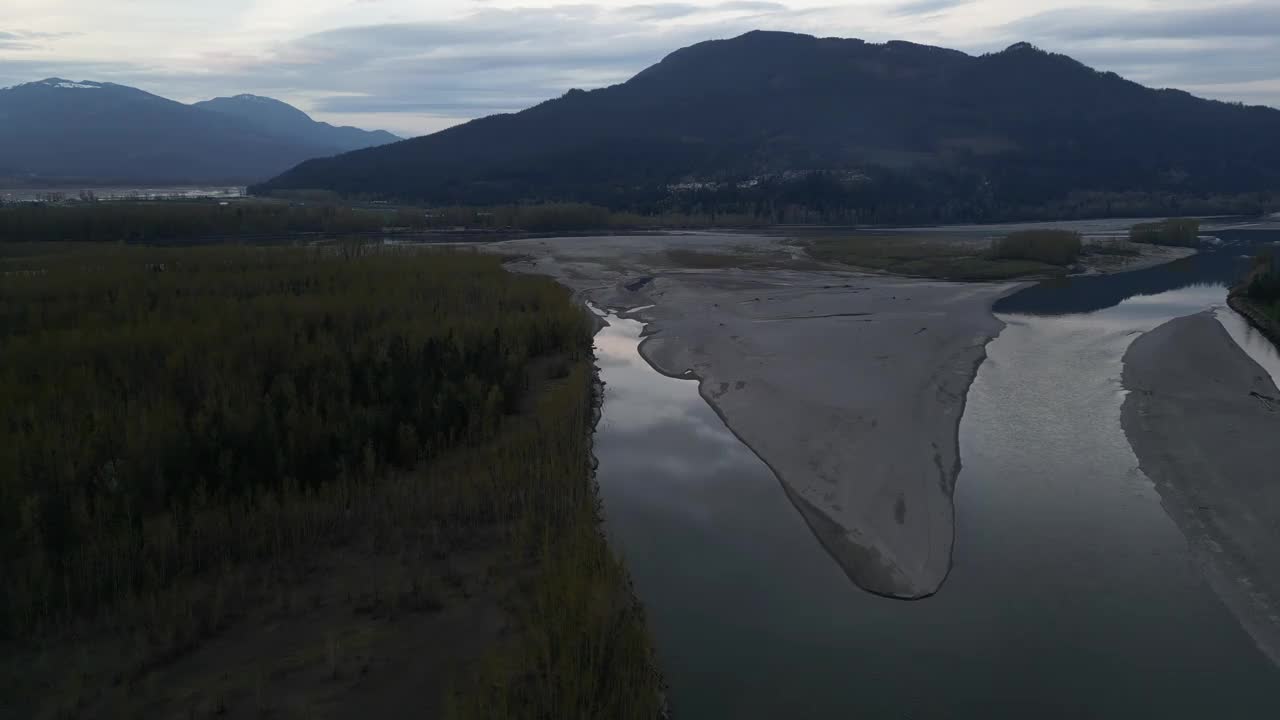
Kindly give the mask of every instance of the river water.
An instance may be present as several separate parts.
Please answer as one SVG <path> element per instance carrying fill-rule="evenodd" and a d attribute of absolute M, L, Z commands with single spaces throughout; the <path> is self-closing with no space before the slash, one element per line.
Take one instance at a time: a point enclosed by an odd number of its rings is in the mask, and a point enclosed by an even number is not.
<path fill-rule="evenodd" d="M 995 308 L 1006 325 L 974 381 L 960 430 L 962 469 L 956 488 L 957 534 L 954 570 L 938 595 L 914 603 L 880 598 L 856 588 L 822 549 L 763 462 L 736 439 L 698 394 L 696 382 L 663 377 L 638 356 L 641 323 L 612 316 L 595 343 L 607 395 L 596 439 L 600 483 L 610 538 L 626 558 L 650 620 L 677 716 L 692 718 L 1134 718 L 1280 718 L 1280 673 L 1263 656 L 1193 567 L 1184 538 L 1162 510 L 1156 489 L 1142 473 L 1120 427 L 1120 358 L 1132 339 L 1172 318 L 1223 305 L 1226 284 L 1240 272 L 1250 243 L 1265 236 L 1236 234 L 1221 248 L 1185 262 L 1140 272 L 1039 285 L 1005 300 Z M 1273 374 L 1280 377 L 1280 356 L 1224 309 L 1222 321 Z"/>

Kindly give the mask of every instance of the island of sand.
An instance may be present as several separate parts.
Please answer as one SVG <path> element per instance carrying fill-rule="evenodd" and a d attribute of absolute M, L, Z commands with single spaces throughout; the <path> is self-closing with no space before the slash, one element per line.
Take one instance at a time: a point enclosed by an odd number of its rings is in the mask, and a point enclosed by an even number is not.
<path fill-rule="evenodd" d="M 524 256 L 517 269 L 550 274 L 596 304 L 618 310 L 644 308 L 632 314 L 648 324 L 641 353 L 659 372 L 699 380 L 701 394 L 734 432 L 769 465 L 818 538 L 851 579 L 866 590 L 893 597 L 918 598 L 937 592 L 950 570 L 954 532 L 953 491 L 960 468 L 957 433 L 968 388 L 991 340 L 1003 327 L 990 313 L 991 304 L 1015 285 L 944 283 L 821 268 L 784 253 L 777 238 L 701 234 L 697 235 L 522 240 L 499 244 L 502 251 Z M 680 253 L 724 253 L 720 268 L 706 256 Z"/>
<path fill-rule="evenodd" d="M 1280 664 L 1280 465 L 1280 391 L 1265 370 L 1243 351 L 1211 313 L 1204 313 L 1174 320 L 1135 340 L 1124 357 L 1123 383 L 1129 392 L 1122 409 L 1122 424 L 1144 473 L 1154 482 L 1169 513 L 1185 534 L 1206 578 L 1266 654 Z"/>
<path fill-rule="evenodd" d="M 821 543 L 854 582 L 868 591 L 895 598 L 922 598 L 937 592 L 950 571 L 954 538 L 953 494 L 960 467 L 958 432 L 968 389 L 986 355 L 985 347 L 1004 327 L 990 312 L 994 301 L 1021 286 L 1014 283 L 953 283 L 855 271 L 850 267 L 814 262 L 800 246 L 779 237 L 691 232 L 687 234 L 515 240 L 491 245 L 490 250 L 516 256 L 512 269 L 550 275 L 574 290 L 583 300 L 634 316 L 647 324 L 640 352 L 660 373 L 698 380 L 701 394 L 732 430 L 768 464 Z M 1192 250 L 1152 248 L 1125 263 L 1093 270 L 1109 272 L 1167 262 Z M 985 246 L 981 227 L 967 234 L 934 235 L 932 241 Z"/>

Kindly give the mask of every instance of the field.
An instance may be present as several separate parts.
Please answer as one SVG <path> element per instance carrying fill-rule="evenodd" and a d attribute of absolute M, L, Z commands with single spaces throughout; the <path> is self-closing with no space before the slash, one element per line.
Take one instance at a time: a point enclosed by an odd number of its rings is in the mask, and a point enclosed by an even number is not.
<path fill-rule="evenodd" d="M 224 204 L 206 200 L 104 201 L 0 206 L 0 241 L 174 243 L 242 238 L 283 241 L 302 236 L 336 235 L 361 233 L 451 231 L 459 229 L 521 233 L 629 230 L 696 227 L 757 226 L 763 224 L 751 216 L 722 214 L 640 214 L 614 212 L 602 207 L 576 203 L 547 203 L 485 207 L 426 207 L 342 203 L 336 198 L 305 193 L 287 200 L 237 199 Z"/>
<path fill-rule="evenodd" d="M 1130 238 L 1131 242 L 1180 247 L 1196 247 L 1199 242 L 1200 221 L 1193 219 L 1179 219 L 1175 218 L 1156 222 L 1137 224 L 1130 230 Z"/>
<path fill-rule="evenodd" d="M 882 235 L 817 238 L 809 241 L 807 248 L 810 256 L 817 260 L 902 275 L 968 281 L 990 281 L 1042 275 L 1061 275 L 1065 273 L 1062 267 L 1043 261 L 1021 257 L 998 257 L 993 254 L 991 242 L 924 236 Z"/>
<path fill-rule="evenodd" d="M 31 717 L 136 716 L 357 716 L 379 706 L 401 714 L 446 712 L 451 717 L 656 717 L 660 689 L 643 617 L 630 592 L 626 573 L 601 536 L 589 448 L 593 398 L 588 318 L 549 280 L 507 274 L 493 256 L 368 247 L 154 249 L 145 247 L 0 244 L 0 439 L 0 557 L 6 570 L 0 605 L 0 709 Z"/>

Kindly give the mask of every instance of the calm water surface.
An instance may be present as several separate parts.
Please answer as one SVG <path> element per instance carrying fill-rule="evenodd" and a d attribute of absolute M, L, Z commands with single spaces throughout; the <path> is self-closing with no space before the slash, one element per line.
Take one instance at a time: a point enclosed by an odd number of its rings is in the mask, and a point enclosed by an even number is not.
<path fill-rule="evenodd" d="M 666 378 L 650 368 L 636 353 L 641 324 L 614 316 L 597 337 L 597 355 L 608 387 L 596 447 L 609 533 L 628 561 L 646 606 L 678 716 L 693 718 L 847 717 L 852 718 L 1133 718 L 1280 718 L 1280 672 L 1267 662 L 1192 566 L 1185 542 L 1165 513 L 1119 428 L 1121 355 L 1135 336 L 1174 317 L 1222 305 L 1226 282 L 1241 269 L 1243 249 L 1230 245 L 1183 265 L 1031 289 L 1000 304 L 997 312 L 1007 324 L 974 382 L 961 428 L 962 473 L 958 481 L 955 568 L 939 594 L 923 601 L 904 602 L 875 597 L 852 585 L 811 534 L 765 465 L 738 441 L 698 395 L 695 382 Z M 1276 374 L 1280 366 L 1273 350 L 1225 314 L 1228 329 Z"/>

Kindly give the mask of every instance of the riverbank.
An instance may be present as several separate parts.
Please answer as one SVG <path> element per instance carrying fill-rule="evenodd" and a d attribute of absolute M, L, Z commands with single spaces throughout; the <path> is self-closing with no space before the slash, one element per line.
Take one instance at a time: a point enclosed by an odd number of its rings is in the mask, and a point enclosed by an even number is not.
<path fill-rule="evenodd" d="M 1123 382 L 1129 392 L 1122 409 L 1122 424 L 1144 472 L 1157 486 L 1168 512 L 1183 531 L 1208 580 L 1264 652 L 1280 664 L 1280 485 L 1273 482 L 1276 472 L 1276 438 L 1280 437 L 1280 392 L 1267 373 L 1242 350 L 1211 314 L 1204 313 L 1171 321 L 1137 339 L 1124 356 Z"/>
<path fill-rule="evenodd" d="M 1280 349 L 1280 323 L 1255 301 L 1247 297 L 1233 293 L 1227 300 L 1230 307 L 1248 320 L 1250 324 Z"/>
<path fill-rule="evenodd" d="M 494 249 L 523 256 L 516 268 L 551 275 L 596 304 L 624 310 L 649 306 L 632 314 L 647 324 L 642 353 L 657 370 L 676 377 L 698 377 L 700 393 L 733 431 L 771 467 L 824 546 L 853 580 L 872 593 L 911 598 L 933 594 L 949 572 L 954 529 L 951 495 L 959 465 L 956 435 L 967 387 L 983 356 L 985 344 L 1001 327 L 988 310 L 992 301 L 1015 286 L 950 284 L 819 268 L 774 237 L 701 234 L 663 237 L 572 239 L 500 243 Z"/>
<path fill-rule="evenodd" d="M 832 276 L 772 278 L 763 273 L 725 272 L 717 276 L 685 274 L 677 281 L 663 277 L 638 294 L 635 303 L 656 305 L 636 314 L 648 324 L 640 354 L 663 374 L 697 378 L 701 395 L 736 435 L 768 464 L 824 546 L 856 584 L 872 592 L 902 598 L 920 598 L 937 591 L 950 569 L 955 520 L 951 499 L 960 465 L 956 434 L 969 382 L 985 356 L 985 345 L 1003 327 L 989 312 L 991 303 L 1013 285 L 962 286 L 887 278 L 845 277 L 843 285 L 831 286 Z"/>
<path fill-rule="evenodd" d="M 696 233 L 683 235 L 522 240 L 490 245 L 491 250 L 517 257 L 512 268 L 550 275 L 597 305 L 622 311 L 644 308 L 631 314 L 647 324 L 641 354 L 664 375 L 698 379 L 700 393 L 734 433 L 771 468 L 820 541 L 853 581 L 870 592 L 901 598 L 921 598 L 936 592 L 949 573 L 954 535 L 953 491 L 960 468 L 957 435 L 967 390 L 985 356 L 985 346 L 1003 327 L 990 311 L 994 301 L 1022 286 L 1014 283 L 963 284 L 868 273 L 816 261 L 788 238 L 733 234 Z M 1139 267 L 1187 256 L 1188 252 L 1151 248 L 1151 253 L 1132 258 Z M 974 240 L 939 237 L 936 241 L 974 244 Z M 1128 268 L 1119 261 L 1103 272 Z"/>

